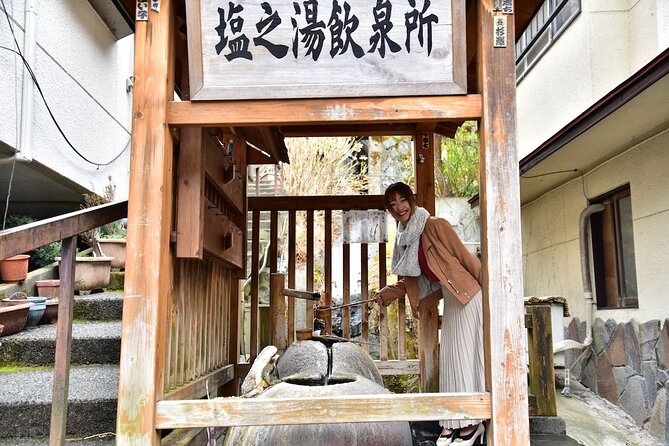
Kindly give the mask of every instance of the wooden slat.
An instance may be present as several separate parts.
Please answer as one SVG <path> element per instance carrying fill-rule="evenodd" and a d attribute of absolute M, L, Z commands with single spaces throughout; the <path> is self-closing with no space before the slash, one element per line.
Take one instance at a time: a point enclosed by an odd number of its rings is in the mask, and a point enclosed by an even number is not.
<path fill-rule="evenodd" d="M 172 400 L 197 399 L 207 395 L 207 387 L 210 392 L 223 385 L 231 381 L 234 377 L 234 366 L 231 364 L 222 367 L 197 379 L 197 380 L 186 385 L 167 394 L 162 397 L 163 401 Z"/>
<path fill-rule="evenodd" d="M 366 301 L 369 297 L 368 260 L 368 243 L 360 243 L 361 287 L 361 301 Z M 362 341 L 361 348 L 368 352 L 369 350 L 369 343 L 368 345 L 369 338 L 368 304 L 367 303 L 360 305 L 362 327 L 361 328 L 361 335 Z"/>
<path fill-rule="evenodd" d="M 529 380 L 529 390 L 536 398 L 536 405 L 530 408 L 530 414 L 534 416 L 557 416 L 554 367 L 553 361 L 551 309 L 551 305 L 528 305 L 526 309 L 532 317 L 532 327 L 528 331 Z"/>
<path fill-rule="evenodd" d="M 59 270 L 60 283 L 59 294 L 58 317 L 52 399 L 49 442 L 50 446 L 63 445 L 65 442 L 68 405 L 69 375 L 70 365 L 74 293 L 74 283 L 76 248 L 77 237 L 73 236 L 62 241 L 62 255 Z"/>
<path fill-rule="evenodd" d="M 306 288 L 310 291 L 314 291 L 314 210 L 307 210 L 306 233 L 306 245 Z M 307 302 L 306 309 L 306 328 L 313 328 L 314 314 L 313 305 L 309 302 Z"/>
<path fill-rule="evenodd" d="M 289 241 L 288 252 L 288 288 L 295 288 L 296 282 L 296 212 L 292 209 L 289 213 L 289 222 L 288 229 L 289 233 L 288 237 Z M 291 344 L 295 339 L 295 301 L 292 299 L 288 299 L 288 343 Z"/>
<path fill-rule="evenodd" d="M 324 216 L 324 285 L 325 293 L 322 304 L 329 308 L 332 304 L 332 223 L 332 210 L 326 210 Z M 330 310 L 325 319 L 326 327 L 324 332 L 332 334 L 332 313 Z"/>
<path fill-rule="evenodd" d="M 114 202 L 78 211 L 12 228 L 0 232 L 0 260 L 26 252 L 47 244 L 69 238 L 87 230 L 92 229 L 127 216 L 128 208 L 128 201 Z"/>
<path fill-rule="evenodd" d="M 301 299 L 305 300 L 316 301 L 320 300 L 321 295 L 317 292 L 298 290 L 285 288 L 280 291 L 284 296 L 288 296 L 288 297 Z"/>
<path fill-rule="evenodd" d="M 492 11 L 493 0 L 479 0 L 478 43 L 479 87 L 484 99 L 483 109 L 484 113 L 479 126 L 480 144 L 480 174 L 481 244 L 483 262 L 482 281 L 484 293 L 484 347 L 486 370 L 486 388 L 492 395 L 493 415 L 487 435 L 489 445 L 529 445 L 529 432 L 524 319 L 523 296 L 518 163 L 516 146 L 515 67 L 513 38 L 514 32 L 514 14 L 507 14 L 507 32 L 509 44 L 504 48 L 492 48 L 495 29 L 493 17 L 500 13 Z"/>
<path fill-rule="evenodd" d="M 266 197 L 249 197 L 248 202 L 248 210 L 323 210 L 384 209 L 383 195 L 340 195 L 338 196 L 288 196 Z"/>
<path fill-rule="evenodd" d="M 342 304 L 345 305 L 350 303 L 350 244 L 344 242 L 342 251 L 343 261 L 343 274 L 342 278 L 343 286 L 343 295 Z M 350 339 L 350 307 L 345 307 L 340 310 L 342 315 L 342 336 L 347 339 Z"/>
<path fill-rule="evenodd" d="M 128 212 L 128 250 L 126 260 L 125 290 L 122 326 L 124 335 L 121 349 L 116 440 L 118 444 L 133 444 L 141 438 L 144 445 L 160 445 L 160 432 L 155 429 L 155 402 L 163 392 L 162 372 L 165 360 L 165 316 L 172 280 L 170 252 L 170 238 L 173 207 L 173 142 L 169 127 L 165 125 L 166 103 L 174 96 L 174 13 L 172 0 L 162 0 L 159 13 L 152 10 L 148 11 L 148 22 L 137 22 L 135 26 L 135 80 L 132 115 L 133 123 Z"/>
<path fill-rule="evenodd" d="M 176 228 L 177 234 L 176 253 L 179 258 L 203 258 L 203 245 L 205 202 L 203 198 L 205 186 L 204 166 L 205 162 L 204 139 L 204 130 L 199 127 L 181 129 L 180 146 L 178 162 L 177 195 L 177 209 Z"/>
<path fill-rule="evenodd" d="M 439 340 L 438 309 L 436 300 L 424 305 L 423 304 L 429 297 L 426 298 L 421 300 L 419 307 L 419 345 L 418 350 L 421 368 L 420 381 L 420 386 L 421 392 L 439 392 Z"/>
<path fill-rule="evenodd" d="M 379 305 L 379 325 L 380 359 L 383 361 L 388 360 L 388 330 L 387 307 L 383 305 Z M 378 264 L 379 272 L 379 290 L 386 286 L 386 243 L 379 243 L 379 260 Z"/>
<path fill-rule="evenodd" d="M 398 360 L 375 360 L 374 362 L 382 376 L 403 375 L 411 374 L 412 375 L 420 375 L 420 361 L 416 359 L 411 360 L 406 360 L 402 361 Z"/>
<path fill-rule="evenodd" d="M 359 136 L 407 136 L 414 135 L 416 131 L 416 124 L 395 123 L 393 124 L 355 124 L 349 125 L 345 124 L 333 125 L 288 126 L 282 126 L 281 131 L 284 137 L 323 137 L 346 136 L 352 137 Z"/>
<path fill-rule="evenodd" d="M 250 315 L 251 319 L 250 324 L 250 342 L 249 361 L 253 362 L 258 353 L 258 312 L 259 296 L 260 240 L 260 211 L 254 210 L 252 214 L 252 251 L 251 274 L 251 302 Z"/>
<path fill-rule="evenodd" d="M 486 419 L 490 417 L 490 395 L 486 393 L 467 394 L 397 394 L 288 398 L 261 399 L 257 398 L 222 398 L 210 400 L 161 401 L 157 403 L 156 427 L 160 429 L 204 427 L 217 426 L 246 426 L 263 425 L 367 422 L 416 421 L 456 419 Z"/>
<path fill-rule="evenodd" d="M 398 328 L 398 334 L 397 338 L 398 342 L 398 360 L 407 360 L 406 343 L 406 297 L 400 297 L 397 301 L 397 314 L 398 320 L 397 324 Z"/>
<path fill-rule="evenodd" d="M 286 302 L 286 297 L 281 293 L 285 285 L 285 274 L 272 273 L 270 277 L 270 344 L 275 346 L 278 350 L 283 351 L 287 348 L 288 344 L 287 337 Z"/>
<path fill-rule="evenodd" d="M 168 105 L 167 122 L 171 125 L 183 126 L 193 125 L 210 127 L 221 126 L 297 125 L 330 124 L 348 124 L 434 122 L 457 120 L 478 119 L 481 115 L 481 95 L 463 95 L 461 96 L 430 96 L 375 98 L 298 99 L 280 100 L 241 100 L 210 102 L 171 101 Z"/>
<path fill-rule="evenodd" d="M 270 212 L 270 237 L 269 258 L 270 273 L 273 273 L 277 272 L 278 258 L 278 211 L 274 210 Z"/>

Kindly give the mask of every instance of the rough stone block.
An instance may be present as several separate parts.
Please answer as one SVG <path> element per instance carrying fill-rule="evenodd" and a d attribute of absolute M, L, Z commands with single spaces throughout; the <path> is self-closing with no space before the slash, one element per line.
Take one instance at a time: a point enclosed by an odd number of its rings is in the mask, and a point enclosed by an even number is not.
<path fill-rule="evenodd" d="M 640 376 L 633 376 L 628 381 L 627 387 L 620 397 L 619 402 L 620 406 L 634 419 L 639 427 L 643 427 L 648 417 L 648 396 L 646 390 L 644 377 Z"/>
<path fill-rule="evenodd" d="M 655 348 L 658 362 L 658 367 L 665 370 L 669 369 L 669 319 L 665 319 L 663 327 L 660 334 Z"/>
<path fill-rule="evenodd" d="M 644 378 L 647 391 L 649 399 L 649 408 L 652 407 L 657 396 L 659 388 L 662 388 L 662 384 L 659 380 L 657 376 L 657 361 L 643 361 L 641 365 L 642 369 L 642 375 Z"/>
<path fill-rule="evenodd" d="M 608 344 L 610 339 L 610 335 L 605 325 L 604 321 L 600 318 L 596 318 L 592 326 L 592 331 L 593 341 L 592 346 L 596 354 L 599 356 Z"/>
<path fill-rule="evenodd" d="M 321 378 L 326 375 L 328 367 L 328 357 L 327 348 L 321 342 L 311 341 L 296 341 L 288 348 L 280 358 L 277 365 L 280 379 L 299 373 L 304 374 L 317 378 Z"/>
<path fill-rule="evenodd" d="M 586 355 L 585 362 L 579 381 L 585 386 L 597 394 L 597 385 L 596 362 L 596 356 L 592 350 L 593 349 L 589 349 L 590 354 Z"/>
<path fill-rule="evenodd" d="M 641 372 L 641 360 L 640 351 L 637 333 L 638 331 L 638 325 L 633 321 L 624 324 L 625 330 L 625 346 L 626 364 L 628 365 L 638 372 Z"/>
<path fill-rule="evenodd" d="M 625 339 L 624 324 L 621 323 L 617 325 L 605 350 L 610 361 L 613 366 L 622 366 L 626 364 L 625 343 Z"/>
<path fill-rule="evenodd" d="M 659 382 L 664 386 L 668 385 L 669 377 L 669 371 L 658 368 L 656 371 L 656 378 L 657 376 Z"/>
<path fill-rule="evenodd" d="M 580 342 L 583 340 L 580 338 L 579 331 L 580 321 L 578 318 L 574 317 L 568 325 L 567 328 L 568 333 L 567 335 L 567 339 L 571 339 Z"/>
<path fill-rule="evenodd" d="M 610 335 L 612 335 L 615 329 L 618 325 L 618 323 L 612 318 L 608 318 L 605 324 Z"/>
<path fill-rule="evenodd" d="M 658 393 L 657 397 L 651 410 L 649 421 L 643 426 L 647 430 L 660 441 L 665 445 L 669 437 L 667 430 L 668 423 L 667 420 L 667 390 L 662 388 Z"/>
<path fill-rule="evenodd" d="M 597 390 L 599 395 L 613 403 L 618 404 L 618 392 L 612 366 L 607 357 L 606 353 L 602 353 L 597 358 L 596 366 L 597 384 Z"/>
<path fill-rule="evenodd" d="M 661 320 L 652 320 L 640 325 L 640 335 L 641 357 L 642 361 L 647 361 L 656 360 L 655 347 L 661 331 Z"/>
<path fill-rule="evenodd" d="M 344 342 L 340 343 L 335 343 L 332 347 L 332 374 L 350 374 L 359 375 L 372 381 L 379 385 L 383 386 L 383 380 L 375 364 L 370 356 L 361 347 L 349 342 Z"/>
<path fill-rule="evenodd" d="M 627 386 L 627 383 L 630 377 L 637 375 L 639 374 L 630 367 L 625 365 L 626 366 L 614 367 L 612 369 L 616 385 L 618 397 L 621 395 Z"/>

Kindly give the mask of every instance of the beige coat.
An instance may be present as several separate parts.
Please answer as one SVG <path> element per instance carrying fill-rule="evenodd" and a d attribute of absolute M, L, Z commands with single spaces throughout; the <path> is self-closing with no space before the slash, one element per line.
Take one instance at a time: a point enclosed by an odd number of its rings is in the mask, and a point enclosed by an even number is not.
<path fill-rule="evenodd" d="M 430 217 L 426 223 L 421 238 L 422 245 L 429 268 L 439 280 L 441 285 L 451 292 L 454 297 L 464 305 L 474 298 L 480 289 L 481 264 L 477 258 L 467 250 L 448 221 L 442 218 Z M 384 305 L 388 305 L 397 298 L 408 295 L 414 316 L 418 316 L 418 305 L 421 297 L 416 277 L 401 277 L 397 283 L 384 287 L 380 292 Z M 434 295 L 441 297 L 441 290 Z M 432 295 L 427 299 L 432 300 Z"/>

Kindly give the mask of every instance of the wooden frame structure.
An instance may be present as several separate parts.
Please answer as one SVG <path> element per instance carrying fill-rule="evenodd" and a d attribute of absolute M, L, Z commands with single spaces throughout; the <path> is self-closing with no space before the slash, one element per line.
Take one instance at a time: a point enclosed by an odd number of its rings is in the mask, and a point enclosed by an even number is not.
<path fill-rule="evenodd" d="M 128 210 L 128 254 L 126 270 L 117 425 L 117 445 L 159 445 L 161 429 L 260 424 L 294 424 L 319 422 L 318 413 L 328 414 L 328 422 L 461 419 L 489 419 L 488 445 L 529 445 L 529 435 L 519 211 L 519 192 L 515 138 L 515 66 L 513 45 L 494 47 L 497 19 L 503 16 L 509 36 L 514 36 L 514 15 L 497 9 L 498 0 L 472 0 L 467 3 L 467 59 L 469 63 L 469 94 L 456 96 L 325 99 L 247 100 L 198 103 L 188 101 L 188 66 L 182 31 L 184 3 L 176 0 L 162 0 L 158 10 L 149 9 L 147 20 L 136 22 L 135 51 L 135 75 L 130 190 Z M 241 369 L 236 366 L 239 356 L 240 283 L 229 269 L 209 261 L 178 259 L 172 244 L 180 235 L 174 234 L 176 159 L 186 136 L 178 129 L 208 127 L 249 130 L 256 127 L 265 142 L 272 140 L 271 127 L 282 126 L 292 135 L 369 133 L 374 134 L 405 132 L 427 143 L 416 150 L 417 193 L 422 205 L 433 206 L 433 131 L 473 118 L 480 121 L 480 192 L 482 235 L 486 392 L 474 394 L 445 394 L 433 393 L 380 396 L 272 400 L 200 399 L 226 383 L 225 395 L 234 395 Z M 422 368 L 430 370 L 436 358 L 422 357 Z M 421 328 L 426 337 L 432 336 L 438 325 Z M 436 390 L 435 381 L 423 383 L 425 389 Z M 180 90 L 181 101 L 174 100 L 175 85 Z M 198 346 L 195 357 L 184 346 Z M 427 373 L 424 379 L 434 379 L 434 373 Z M 211 337 L 205 327 L 219 335 Z M 258 247 L 253 247 L 254 262 Z"/>

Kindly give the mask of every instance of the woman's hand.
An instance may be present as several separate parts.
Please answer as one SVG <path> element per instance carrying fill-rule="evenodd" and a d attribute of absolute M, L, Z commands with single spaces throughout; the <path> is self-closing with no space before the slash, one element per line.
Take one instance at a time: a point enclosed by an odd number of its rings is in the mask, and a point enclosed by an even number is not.
<path fill-rule="evenodd" d="M 374 294 L 373 298 L 375 302 L 376 303 L 380 305 L 386 305 L 383 301 L 383 297 L 381 293 L 379 292 L 378 292 Z"/>

